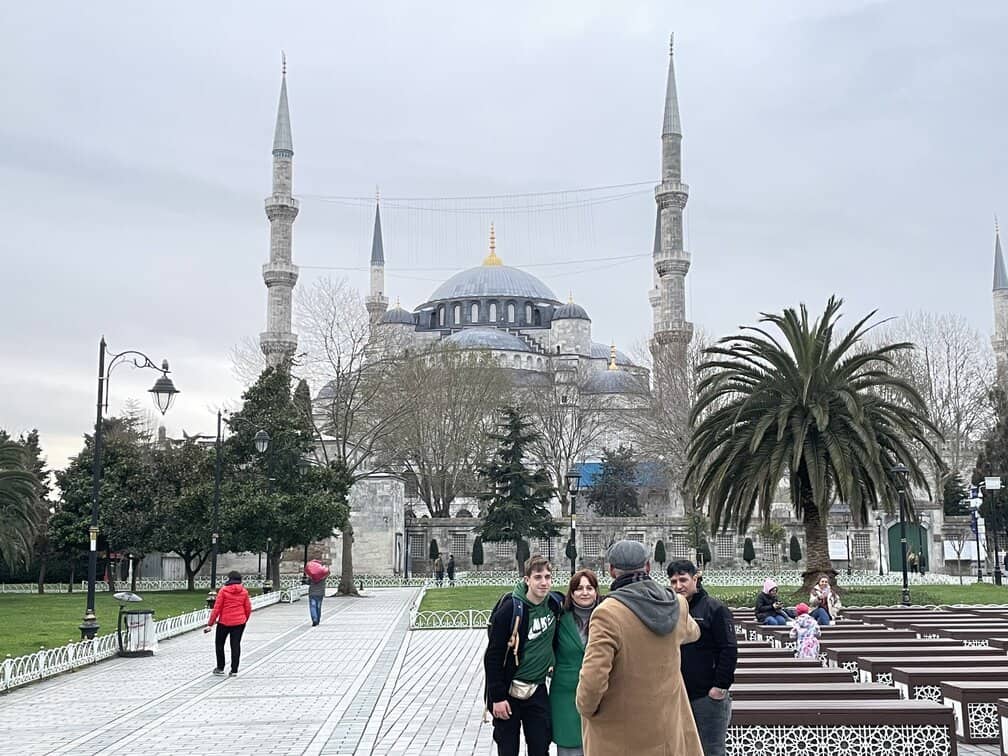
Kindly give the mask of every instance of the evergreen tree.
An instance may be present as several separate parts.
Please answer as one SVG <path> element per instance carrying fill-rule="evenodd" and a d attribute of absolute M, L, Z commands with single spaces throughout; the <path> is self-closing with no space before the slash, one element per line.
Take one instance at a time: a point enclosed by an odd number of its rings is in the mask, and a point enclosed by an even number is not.
<path fill-rule="evenodd" d="M 978 485 L 986 477 L 1001 477 L 1004 485 L 1008 485 L 1008 397 L 1001 388 L 994 388 L 991 396 L 995 409 L 996 421 L 994 427 L 990 429 L 977 459 L 971 480 L 972 485 Z M 980 513 L 985 519 L 988 532 L 996 530 L 999 541 L 1008 528 L 1008 503 L 1005 488 L 995 491 L 984 492 Z"/>
<path fill-rule="evenodd" d="M 484 551 L 481 537 L 477 536 L 474 541 L 472 552 L 472 563 L 474 567 L 481 567 L 484 563 Z"/>
<path fill-rule="evenodd" d="M 428 554 L 429 558 L 432 563 L 437 559 L 440 554 L 440 551 L 438 543 L 436 539 L 432 538 L 429 543 L 429 547 Z"/>
<path fill-rule="evenodd" d="M 710 561 L 710 552 L 707 535 L 710 523 L 698 508 L 694 508 L 687 517 L 687 529 L 686 533 L 687 545 L 696 553 L 696 563 L 700 566 Z M 706 552 L 706 559 L 702 556 Z"/>
<path fill-rule="evenodd" d="M 223 492 L 221 506 L 221 533 L 230 550 L 260 551 L 269 542 L 268 563 L 274 584 L 279 582 L 279 558 L 285 549 L 329 537 L 337 529 L 343 528 L 349 517 L 347 498 L 351 480 L 344 464 L 312 465 L 304 475 L 299 471 L 299 462 L 314 451 L 314 438 L 311 420 L 295 404 L 290 387 L 291 379 L 286 366 L 267 368 L 243 396 L 243 408 L 227 420 L 233 434 L 225 442 L 224 455 L 232 476 Z M 271 439 L 263 455 L 256 452 L 254 439 L 259 430 L 265 430 Z"/>
<path fill-rule="evenodd" d="M 641 515 L 636 485 L 636 464 L 632 449 L 621 445 L 617 450 L 604 450 L 599 473 L 595 477 L 588 494 L 589 503 L 598 515 L 613 517 L 632 517 Z"/>
<path fill-rule="evenodd" d="M 47 513 L 40 497 L 42 489 L 40 482 L 33 470 L 33 461 L 23 444 L 12 441 L 5 435 L 0 440 L 0 557 L 10 568 L 27 563 L 31 560 L 36 540 L 44 525 Z"/>
<path fill-rule="evenodd" d="M 557 535 L 559 531 L 547 507 L 555 491 L 545 470 L 530 471 L 525 465 L 528 449 L 537 437 L 530 424 L 513 407 L 503 410 L 503 419 L 499 433 L 490 436 L 498 445 L 494 457 L 480 472 L 485 491 L 478 496 L 482 503 L 482 521 L 476 530 L 485 542 L 509 541 L 515 543 L 519 573 L 523 567 L 521 543 L 529 537 L 549 537 Z"/>
<path fill-rule="evenodd" d="M 797 565 L 801 560 L 803 555 L 800 543 L 796 535 L 792 535 L 789 544 L 789 559 Z"/>
<path fill-rule="evenodd" d="M 746 537 L 744 541 L 743 552 L 743 560 L 751 567 L 756 558 L 755 548 L 751 537 Z"/>
<path fill-rule="evenodd" d="M 945 480 L 943 486 L 943 510 L 945 516 L 965 516 L 969 514 L 969 505 L 963 502 L 969 498 L 969 493 L 959 472 L 952 472 Z"/>
<path fill-rule="evenodd" d="M 665 544 L 662 540 L 658 540 L 655 545 L 654 552 L 654 561 L 662 567 L 667 560 L 667 556 Z"/>

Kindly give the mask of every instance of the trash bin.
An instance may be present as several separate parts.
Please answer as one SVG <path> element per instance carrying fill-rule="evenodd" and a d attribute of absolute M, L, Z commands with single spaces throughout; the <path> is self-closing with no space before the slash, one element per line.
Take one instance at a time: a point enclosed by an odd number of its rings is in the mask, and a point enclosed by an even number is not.
<path fill-rule="evenodd" d="M 124 610 L 120 609 L 119 642 L 118 656 L 133 657 L 153 655 L 157 648 L 157 642 L 153 609 Z"/>

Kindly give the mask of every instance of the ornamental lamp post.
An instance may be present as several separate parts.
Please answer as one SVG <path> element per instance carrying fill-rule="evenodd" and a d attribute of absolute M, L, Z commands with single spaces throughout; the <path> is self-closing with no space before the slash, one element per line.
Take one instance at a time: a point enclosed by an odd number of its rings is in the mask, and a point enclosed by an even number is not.
<path fill-rule="evenodd" d="M 850 541 L 850 528 L 852 523 L 852 519 L 850 514 L 845 513 L 842 518 L 843 527 L 844 527 L 846 551 L 847 570 L 847 574 L 851 575 L 852 573 Z"/>
<path fill-rule="evenodd" d="M 576 572 L 576 498 L 579 490 L 581 478 L 581 472 L 579 466 L 568 470 L 565 477 L 569 494 L 570 508 L 570 525 L 571 529 L 568 553 L 571 563 L 571 576 Z"/>
<path fill-rule="evenodd" d="M 905 519 L 905 500 L 910 470 L 904 465 L 900 463 L 892 467 L 890 471 L 897 483 L 898 504 L 899 512 L 902 583 L 902 603 L 905 607 L 910 605 L 910 592 L 908 580 L 907 555 L 907 545 Z"/>
<path fill-rule="evenodd" d="M 993 527 L 994 561 L 994 583 L 999 586 L 1002 585 L 1002 575 L 999 548 L 998 529 L 999 521 L 996 498 L 998 497 L 996 493 L 988 497 L 990 505 L 989 510 L 992 519 Z M 987 491 L 995 492 L 1001 489 L 1001 478 L 997 476 L 984 478 L 984 490 Z"/>
<path fill-rule="evenodd" d="M 881 514 L 876 514 L 875 521 L 877 526 L 878 532 L 879 563 L 879 574 L 881 577 L 884 573 L 883 568 L 883 557 L 882 534 L 882 529 L 883 519 Z"/>
<path fill-rule="evenodd" d="M 985 535 L 984 518 L 981 516 L 980 511 L 982 504 L 982 499 L 977 496 L 972 496 L 970 500 L 970 508 L 973 521 L 973 531 L 976 537 L 977 563 L 977 583 L 983 582 L 982 559 L 981 543 L 985 541 Z M 978 489 L 973 489 L 972 493 L 979 494 Z"/>
<path fill-rule="evenodd" d="M 99 362 L 97 390 L 97 413 L 94 439 L 92 481 L 92 503 L 90 523 L 88 531 L 89 537 L 88 586 L 85 613 L 79 626 L 82 639 L 92 640 L 100 628 L 95 612 L 95 594 L 99 508 L 99 494 L 102 475 L 103 433 L 103 416 L 108 404 L 108 385 L 112 370 L 120 364 L 129 363 L 135 368 L 152 369 L 162 374 L 148 391 L 162 415 L 171 407 L 179 391 L 168 376 L 170 370 L 166 359 L 159 368 L 146 354 L 133 350 L 108 354 L 106 341 L 102 336 L 99 346 Z"/>

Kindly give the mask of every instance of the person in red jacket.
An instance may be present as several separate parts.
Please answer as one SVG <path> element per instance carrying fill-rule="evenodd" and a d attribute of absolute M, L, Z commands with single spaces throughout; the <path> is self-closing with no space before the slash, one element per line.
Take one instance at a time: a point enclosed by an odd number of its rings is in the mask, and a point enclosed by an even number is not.
<path fill-rule="evenodd" d="M 225 640 L 230 636 L 231 658 L 231 677 L 237 676 L 239 667 L 241 638 L 252 610 L 249 594 L 242 584 L 242 575 L 236 571 L 230 571 L 228 575 L 228 579 L 218 591 L 214 605 L 204 632 L 208 633 L 216 622 L 217 628 L 215 639 L 216 663 L 213 675 L 224 675 L 225 655 L 224 650 Z"/>

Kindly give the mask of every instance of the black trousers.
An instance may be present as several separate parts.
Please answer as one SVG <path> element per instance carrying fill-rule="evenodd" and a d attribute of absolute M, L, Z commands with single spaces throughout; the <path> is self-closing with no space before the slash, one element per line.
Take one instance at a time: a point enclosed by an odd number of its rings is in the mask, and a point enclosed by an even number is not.
<path fill-rule="evenodd" d="M 499 756 L 519 756 L 519 730 L 524 729 L 528 756 L 547 756 L 551 737 L 551 715 L 546 685 L 542 683 L 530 698 L 525 700 L 514 699 L 510 694 L 507 698 L 511 708 L 511 717 L 506 720 L 493 718 L 493 737 L 496 742 Z"/>
<path fill-rule="evenodd" d="M 225 665 L 225 655 L 224 648 L 226 639 L 230 636 L 231 661 L 231 672 L 238 672 L 241 650 L 240 645 L 242 636 L 245 628 L 245 624 L 229 626 L 218 623 L 215 638 L 217 669 L 223 670 Z"/>

